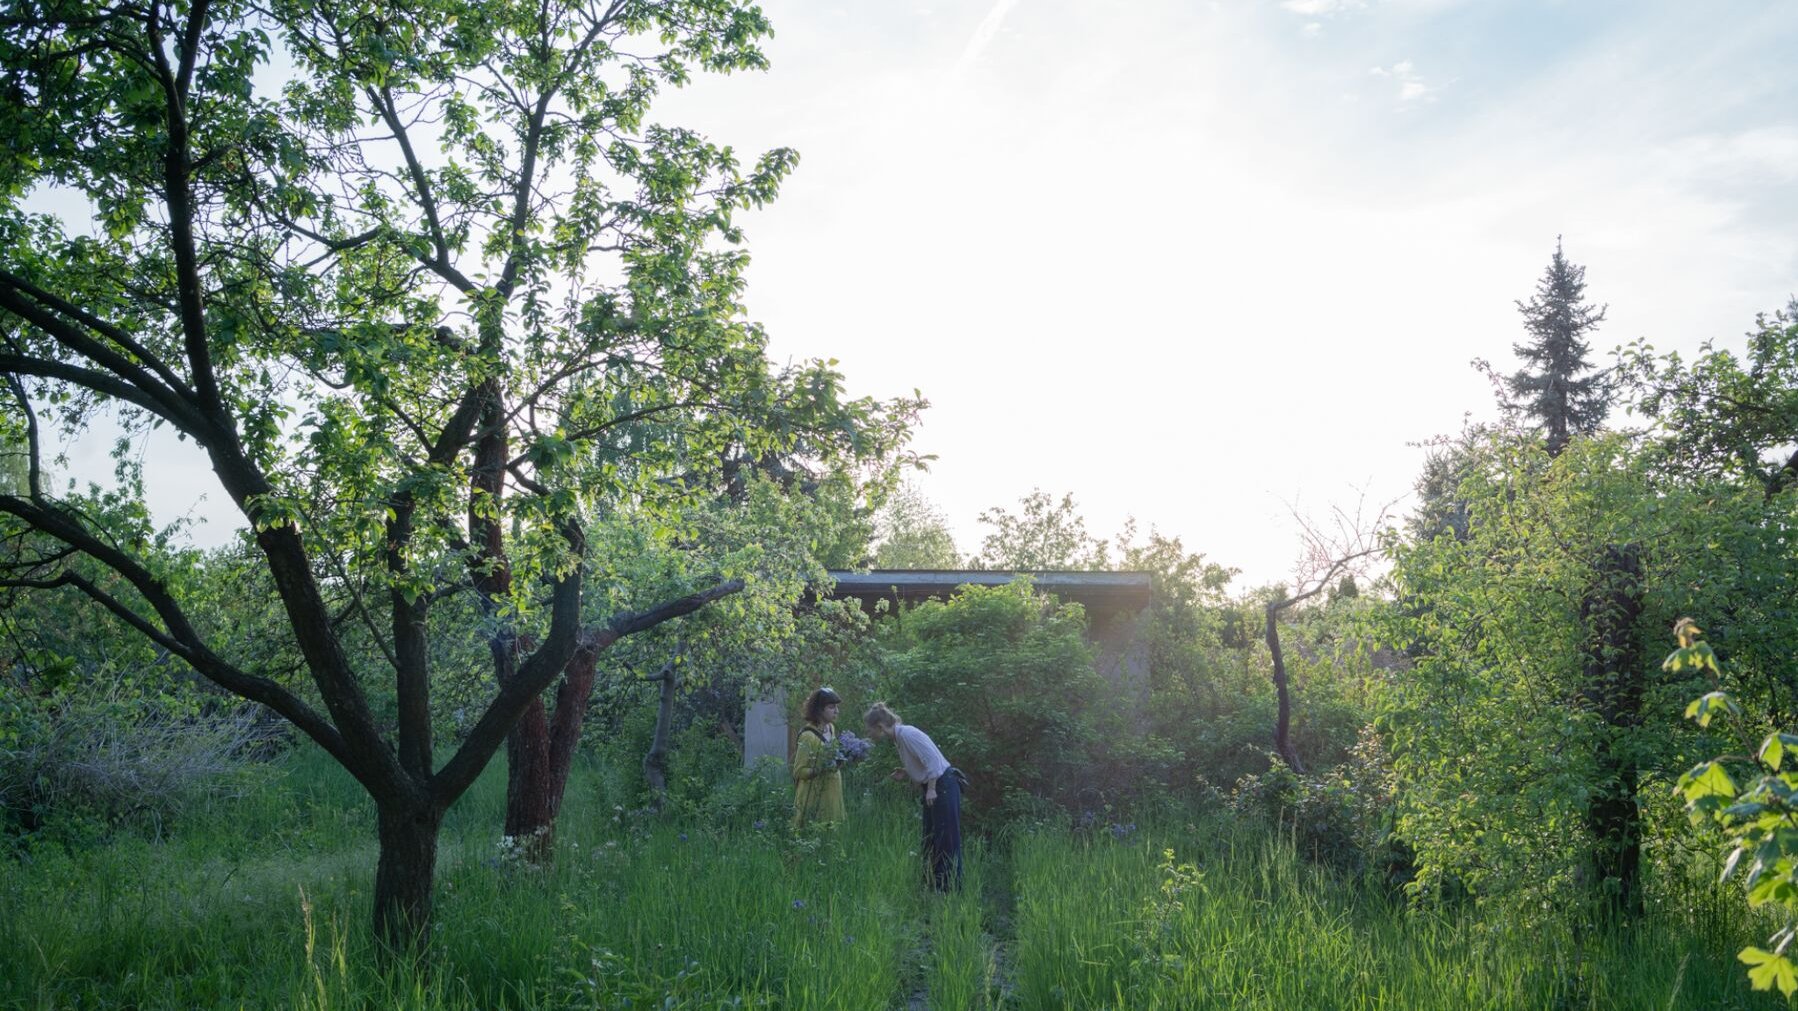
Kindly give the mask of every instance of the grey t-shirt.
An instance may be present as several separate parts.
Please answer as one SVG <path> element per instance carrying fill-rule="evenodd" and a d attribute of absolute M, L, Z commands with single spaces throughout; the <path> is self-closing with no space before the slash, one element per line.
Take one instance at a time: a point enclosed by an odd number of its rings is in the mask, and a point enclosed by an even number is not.
<path fill-rule="evenodd" d="M 893 729 L 895 745 L 907 775 L 915 783 L 922 784 L 941 777 L 952 766 L 925 732 L 909 725 L 899 723 Z"/>

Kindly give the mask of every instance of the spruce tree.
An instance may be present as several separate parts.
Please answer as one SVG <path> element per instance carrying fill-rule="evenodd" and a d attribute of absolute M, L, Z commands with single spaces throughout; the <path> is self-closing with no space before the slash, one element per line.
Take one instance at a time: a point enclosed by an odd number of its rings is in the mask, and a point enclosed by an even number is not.
<path fill-rule="evenodd" d="M 1527 365 L 1511 377 L 1507 383 L 1521 410 L 1538 424 L 1551 455 L 1558 455 L 1573 435 L 1594 432 L 1607 414 L 1603 373 L 1592 373 L 1586 337 L 1605 319 L 1606 307 L 1585 304 L 1584 267 L 1566 260 L 1559 237 L 1550 264 L 1529 302 L 1516 302 L 1530 339 L 1512 348 Z"/>

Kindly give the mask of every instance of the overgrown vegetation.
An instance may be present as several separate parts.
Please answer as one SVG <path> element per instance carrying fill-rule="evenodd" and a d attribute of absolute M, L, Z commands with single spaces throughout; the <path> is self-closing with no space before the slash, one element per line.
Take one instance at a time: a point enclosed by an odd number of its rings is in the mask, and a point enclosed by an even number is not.
<path fill-rule="evenodd" d="M 1604 316 L 1559 245 L 1523 315 L 1527 336 L 1495 419 L 1431 441 L 1408 520 L 1304 529 L 1293 583 L 1236 587 L 1237 572 L 1152 528 L 1096 537 L 1068 493 L 985 510 L 979 550 L 963 560 L 941 512 L 901 480 L 922 397 L 852 398 L 833 360 L 778 367 L 746 309 L 742 213 L 771 201 L 797 156 L 779 148 L 746 165 L 730 147 L 648 118 L 656 95 L 699 74 L 762 69 L 770 23 L 742 0 L 420 0 L 412 5 L 70 0 L 11 5 L 0 40 L 0 486 L 0 1003 L 35 1006 L 1026 1008 L 1758 1008 L 1798 996 L 1798 736 L 1798 304 L 1757 320 L 1741 353 L 1707 344 L 1690 363 L 1637 341 L 1599 371 L 1589 341 Z M 745 709 L 829 682 L 845 699 L 843 720 L 886 698 L 971 774 L 967 888 L 943 897 L 922 890 L 914 795 L 869 769 L 850 772 L 848 825 L 793 837 L 779 759 L 743 771 Z M 160 427 L 200 447 L 244 528 L 212 551 L 150 511 L 137 439 Z M 1114 567 L 1148 575 L 1149 603 L 1121 620 L 1147 669 L 1096 670 L 1099 636 L 1081 603 L 1040 593 L 1029 573 Z M 832 598 L 829 569 L 960 565 L 1023 575 L 890 612 Z M 57 451 L 117 422 L 111 482 L 59 480 Z M 49 190 L 83 207 L 90 229 L 33 203 Z"/>

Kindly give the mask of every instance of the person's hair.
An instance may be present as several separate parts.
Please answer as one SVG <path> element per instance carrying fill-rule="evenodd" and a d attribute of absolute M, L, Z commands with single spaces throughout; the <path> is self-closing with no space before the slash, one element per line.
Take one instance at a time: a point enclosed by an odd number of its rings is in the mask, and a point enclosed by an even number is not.
<path fill-rule="evenodd" d="M 876 702 L 866 712 L 864 721 L 866 725 L 871 727 L 876 726 L 890 728 L 902 722 L 897 712 L 892 709 L 884 702 Z"/>
<path fill-rule="evenodd" d="M 806 722 L 814 724 L 821 722 L 823 708 L 832 704 L 840 704 L 841 698 L 830 688 L 826 686 L 812 691 L 807 697 L 802 706 L 802 715 Z"/>

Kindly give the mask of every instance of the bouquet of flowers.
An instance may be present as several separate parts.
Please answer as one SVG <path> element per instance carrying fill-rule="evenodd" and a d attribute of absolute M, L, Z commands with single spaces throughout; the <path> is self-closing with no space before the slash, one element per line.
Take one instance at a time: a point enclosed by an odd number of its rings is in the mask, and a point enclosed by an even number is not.
<path fill-rule="evenodd" d="M 855 735 L 852 731 L 844 730 L 838 734 L 835 744 L 835 752 L 832 763 L 839 767 L 847 767 L 858 763 L 869 755 L 873 747 L 873 742 Z"/>

